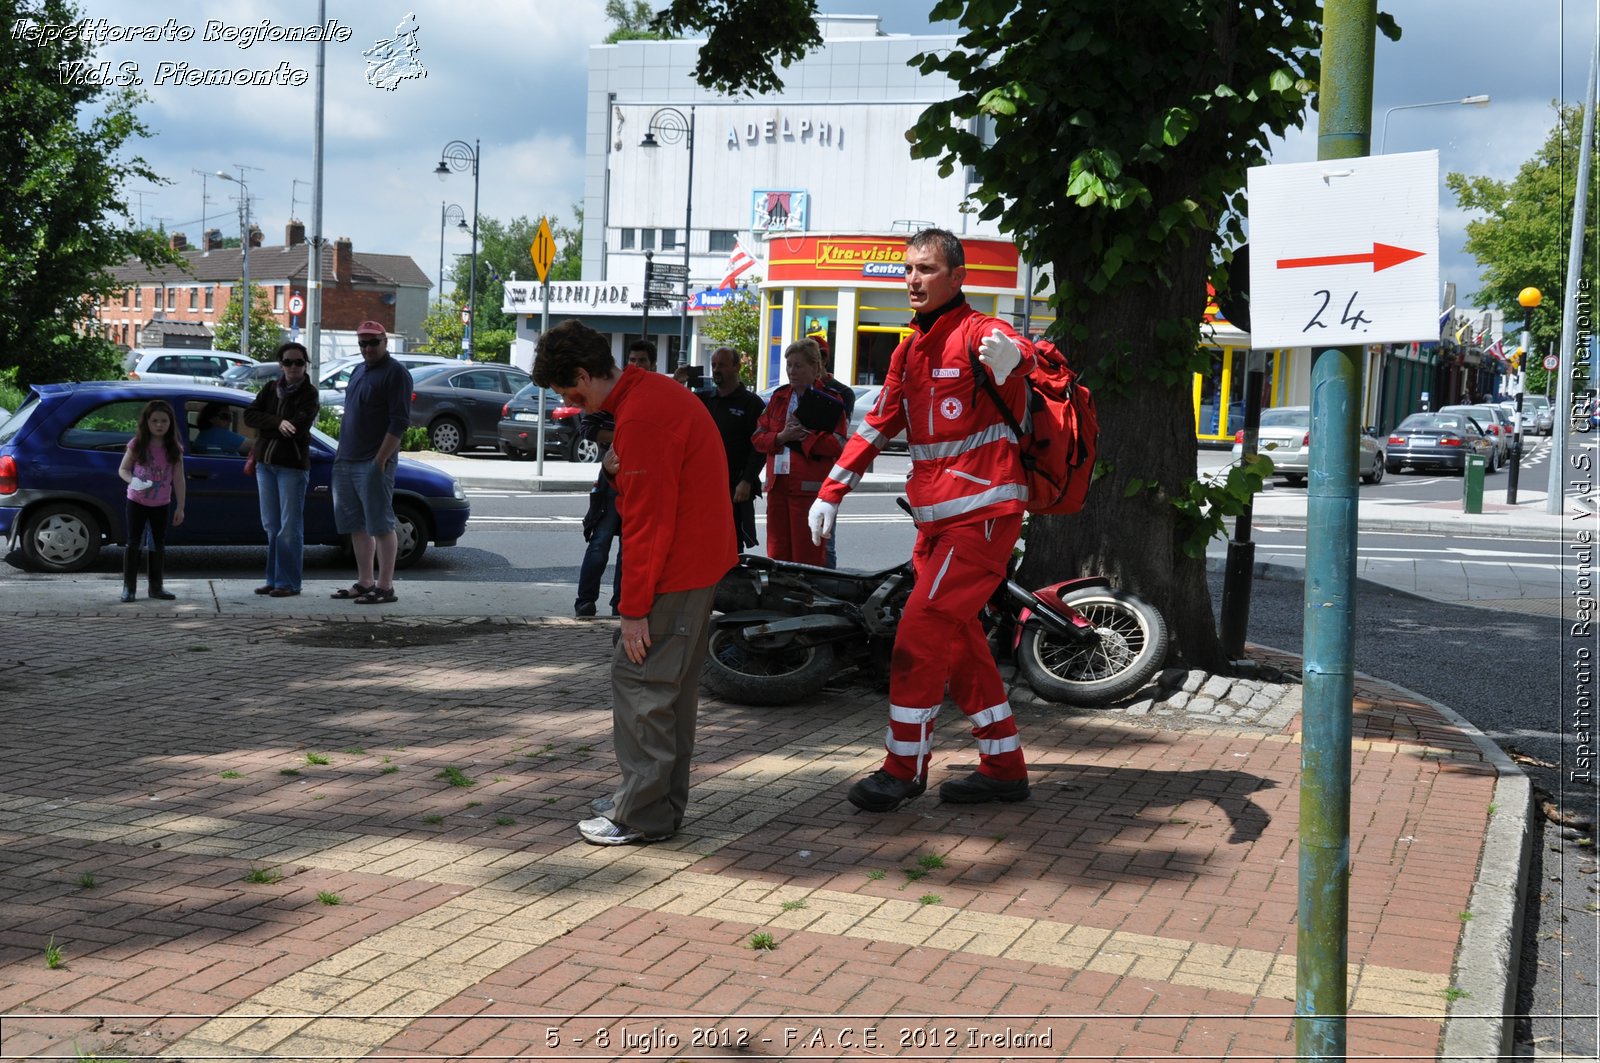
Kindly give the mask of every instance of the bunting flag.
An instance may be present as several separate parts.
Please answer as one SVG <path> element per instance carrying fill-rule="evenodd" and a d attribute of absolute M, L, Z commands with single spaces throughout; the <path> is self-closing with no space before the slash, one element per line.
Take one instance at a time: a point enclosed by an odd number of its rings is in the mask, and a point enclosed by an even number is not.
<path fill-rule="evenodd" d="M 736 238 L 735 246 L 728 261 L 725 274 L 717 287 L 725 289 L 732 287 L 739 276 L 755 265 L 756 259 L 743 247 L 742 242 Z"/>

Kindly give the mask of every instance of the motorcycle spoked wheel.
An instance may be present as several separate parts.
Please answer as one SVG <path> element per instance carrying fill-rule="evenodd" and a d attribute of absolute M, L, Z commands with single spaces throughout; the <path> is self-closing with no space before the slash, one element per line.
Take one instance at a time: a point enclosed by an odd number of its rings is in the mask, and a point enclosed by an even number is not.
<path fill-rule="evenodd" d="M 826 645 L 756 646 L 747 641 L 737 626 L 713 627 L 709 637 L 707 656 L 701 677 L 702 685 L 723 700 L 751 706 L 780 706 L 800 701 L 820 691 L 834 671 L 834 652 Z"/>
<path fill-rule="evenodd" d="M 1055 637 L 1037 621 L 1026 624 L 1018 651 L 1018 666 L 1032 689 L 1045 699 L 1075 706 L 1092 707 L 1107 704 L 1133 693 L 1145 685 L 1161 666 L 1167 656 L 1169 637 L 1163 617 L 1156 609 L 1130 593 L 1104 588 L 1086 588 L 1067 593 L 1063 600 L 1091 622 L 1100 636 L 1097 643 L 1080 645 Z"/>

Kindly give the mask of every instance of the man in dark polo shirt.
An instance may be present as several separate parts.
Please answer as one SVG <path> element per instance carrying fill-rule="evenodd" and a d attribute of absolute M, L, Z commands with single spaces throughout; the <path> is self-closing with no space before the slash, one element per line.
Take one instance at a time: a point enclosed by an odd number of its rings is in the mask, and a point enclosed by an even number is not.
<path fill-rule="evenodd" d="M 389 356 L 385 326 L 370 320 L 357 326 L 357 338 L 364 364 L 355 369 L 346 388 L 343 416 L 332 477 L 333 498 L 337 531 L 350 535 L 357 568 L 357 583 L 331 595 L 364 605 L 389 603 L 398 600 L 393 585 L 398 543 L 392 497 L 401 441 L 410 421 L 411 376 L 405 367 Z"/>
<path fill-rule="evenodd" d="M 722 346 L 711 354 L 710 365 L 714 387 L 698 393 L 710 412 L 721 436 L 727 457 L 728 473 L 738 548 L 742 550 L 758 544 L 754 504 L 761 491 L 760 475 L 766 456 L 755 449 L 752 438 L 764 408 L 763 400 L 743 386 L 740 374 L 740 356 L 733 348 Z"/>

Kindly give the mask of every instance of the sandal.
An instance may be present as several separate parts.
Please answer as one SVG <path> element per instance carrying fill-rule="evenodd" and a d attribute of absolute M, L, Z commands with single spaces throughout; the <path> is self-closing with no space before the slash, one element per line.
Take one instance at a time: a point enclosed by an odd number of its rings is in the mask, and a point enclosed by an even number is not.
<path fill-rule="evenodd" d="M 355 604 L 365 605 L 395 603 L 399 598 L 392 588 L 384 589 L 374 586 L 369 592 L 360 596 L 355 599 Z"/>
<path fill-rule="evenodd" d="M 350 587 L 341 589 L 330 595 L 331 598 L 344 600 L 359 599 L 373 593 L 376 589 L 375 585 L 364 585 L 357 583 Z"/>

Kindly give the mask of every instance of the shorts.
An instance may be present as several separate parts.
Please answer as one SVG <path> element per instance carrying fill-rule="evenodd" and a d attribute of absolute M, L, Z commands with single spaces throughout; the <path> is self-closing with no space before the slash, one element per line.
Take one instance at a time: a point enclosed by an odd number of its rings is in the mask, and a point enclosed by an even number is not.
<path fill-rule="evenodd" d="M 335 522 L 337 531 L 342 534 L 362 532 L 372 535 L 383 535 L 395 531 L 396 523 L 393 507 L 393 495 L 398 458 L 396 454 L 382 470 L 372 461 L 336 461 L 333 466 L 332 485 Z"/>

